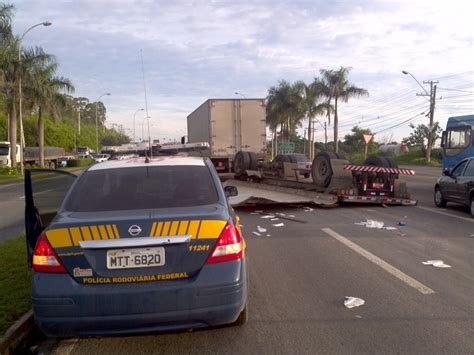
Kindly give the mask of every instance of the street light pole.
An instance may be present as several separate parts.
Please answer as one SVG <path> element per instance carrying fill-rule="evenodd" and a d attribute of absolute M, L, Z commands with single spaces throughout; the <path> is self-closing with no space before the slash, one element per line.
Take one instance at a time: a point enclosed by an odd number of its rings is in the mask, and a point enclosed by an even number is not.
<path fill-rule="evenodd" d="M 235 95 L 239 95 L 243 97 L 243 98 L 247 98 L 245 95 L 239 92 L 234 92 Z"/>
<path fill-rule="evenodd" d="M 20 38 L 18 46 L 18 56 L 19 78 L 18 80 L 19 84 L 18 88 L 19 100 L 19 110 L 20 132 L 20 163 L 21 175 L 25 174 L 24 173 L 24 165 L 23 161 L 24 161 L 23 151 L 25 144 L 24 131 L 23 127 L 22 104 L 22 83 L 21 60 L 21 44 L 26 34 L 36 27 L 43 26 L 47 27 L 53 24 L 50 22 L 46 21 L 34 25 L 25 30 Z M 16 153 L 16 142 L 11 142 L 11 146 L 15 145 L 15 155 Z"/>
<path fill-rule="evenodd" d="M 142 107 L 141 109 L 139 109 L 134 113 L 133 118 L 133 140 L 135 143 L 136 133 L 135 124 L 136 118 L 136 114 L 141 111 L 145 111 L 144 110 Z"/>
<path fill-rule="evenodd" d="M 98 146 L 99 148 L 98 131 L 98 115 L 97 106 L 100 99 L 104 96 L 108 96 L 112 95 L 109 93 L 105 93 L 98 97 L 97 101 L 96 99 L 95 108 L 95 114 L 96 132 L 96 153 L 100 152 L 99 151 Z"/>
<path fill-rule="evenodd" d="M 428 92 L 422 85 L 415 77 L 414 75 L 413 75 L 409 72 L 405 70 L 402 70 L 402 73 L 406 75 L 410 75 L 418 84 L 423 90 L 426 93 L 424 94 L 428 94 Z"/>

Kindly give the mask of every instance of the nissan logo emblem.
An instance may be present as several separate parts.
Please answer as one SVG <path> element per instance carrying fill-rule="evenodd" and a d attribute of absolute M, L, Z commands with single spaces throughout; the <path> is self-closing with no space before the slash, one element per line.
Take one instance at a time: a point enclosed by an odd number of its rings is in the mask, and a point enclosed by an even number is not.
<path fill-rule="evenodd" d="M 131 225 L 128 230 L 128 233 L 132 236 L 137 236 L 141 233 L 142 229 L 137 225 Z"/>

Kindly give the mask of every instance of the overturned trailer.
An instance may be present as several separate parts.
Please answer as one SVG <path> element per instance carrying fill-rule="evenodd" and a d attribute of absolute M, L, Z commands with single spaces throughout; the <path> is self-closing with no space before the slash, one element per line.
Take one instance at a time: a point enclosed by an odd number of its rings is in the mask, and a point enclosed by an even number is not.
<path fill-rule="evenodd" d="M 415 175 L 414 171 L 410 169 L 400 169 L 391 158 L 381 157 L 370 157 L 361 165 L 353 165 L 341 155 L 330 152 L 320 152 L 313 161 L 311 167 L 301 168 L 297 163 L 285 162 L 281 165 L 280 171 L 276 171 L 267 164 L 258 162 L 258 157 L 253 156 L 251 152 L 238 151 L 234 159 L 234 180 L 226 181 L 226 185 L 235 185 L 245 189 L 244 196 L 232 199 L 234 205 L 241 205 L 246 203 L 281 202 L 289 203 L 304 202 L 312 202 L 323 206 L 345 203 L 365 203 L 395 205 L 416 205 L 417 201 L 411 199 L 405 183 L 399 180 L 399 175 Z M 293 199 L 283 198 L 274 194 L 281 193 L 293 195 Z"/>

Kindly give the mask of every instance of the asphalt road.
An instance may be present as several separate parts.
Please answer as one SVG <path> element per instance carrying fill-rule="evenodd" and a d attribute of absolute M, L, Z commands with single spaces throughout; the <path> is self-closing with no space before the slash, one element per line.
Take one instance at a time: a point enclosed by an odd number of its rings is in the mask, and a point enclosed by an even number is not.
<path fill-rule="evenodd" d="M 241 327 L 225 327 L 200 331 L 129 337 L 114 337 L 47 341 L 39 345 L 39 352 L 54 352 L 63 354 L 192 353 L 297 353 L 474 353 L 474 220 L 461 208 L 436 209 L 432 204 L 432 191 L 438 172 L 425 167 L 417 176 L 408 178 L 409 188 L 421 204 L 417 207 L 350 206 L 331 209 L 316 208 L 308 213 L 300 207 L 285 208 L 257 207 L 238 210 L 247 242 L 250 269 L 249 322 Z M 264 213 L 282 213 L 301 222 L 280 219 L 284 227 L 274 227 L 269 220 L 260 218 Z M 371 229 L 355 224 L 367 219 L 380 221 L 398 229 L 394 231 Z M 363 306 L 348 310 L 343 306 L 344 296 L 360 297 L 366 302 Z M 423 265 L 422 261 L 440 259 L 453 267 L 444 269 Z M 251 233 L 257 230 L 257 226 L 267 228 L 270 236 L 256 236 Z M 406 222 L 406 226 L 398 228 L 397 223 L 402 220 Z M 255 209 L 264 211 L 255 215 Z"/>

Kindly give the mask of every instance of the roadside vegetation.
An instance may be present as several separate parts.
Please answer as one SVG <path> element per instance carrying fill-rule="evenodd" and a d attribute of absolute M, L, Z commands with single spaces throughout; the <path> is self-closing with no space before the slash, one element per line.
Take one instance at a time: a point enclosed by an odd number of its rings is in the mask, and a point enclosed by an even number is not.
<path fill-rule="evenodd" d="M 272 142 L 268 146 L 268 159 L 277 154 L 279 144 L 291 143 L 294 147 L 294 153 L 304 153 L 312 160 L 319 151 L 325 150 L 340 153 L 354 163 L 363 163 L 365 144 L 362 135 L 374 135 L 378 133 L 357 125 L 352 128 L 350 133 L 343 137 L 339 137 L 339 127 L 340 119 L 338 109 L 341 103 L 347 103 L 350 99 L 369 95 L 368 91 L 353 84 L 349 80 L 350 67 L 341 67 L 337 69 L 321 69 L 319 77 L 309 84 L 300 81 L 293 83 L 283 80 L 279 81 L 277 85 L 269 88 L 266 102 L 267 124 L 272 134 Z M 435 152 L 440 149 L 434 149 L 435 142 L 440 138 L 441 128 L 436 121 L 431 130 L 432 141 L 428 147 L 428 139 L 430 132 L 428 125 L 420 124 L 416 126 L 410 125 L 412 132 L 400 142 L 386 141 L 387 145 L 406 145 L 409 149 L 409 153 L 393 154 L 379 152 L 380 142 L 371 141 L 368 146 L 368 155 L 383 155 L 391 157 L 400 164 L 427 165 L 438 166 L 442 158 L 439 152 L 433 154 L 430 162 L 425 159 L 427 148 Z M 325 130 L 325 142 L 312 142 L 312 133 L 316 130 Z M 303 138 L 299 133 L 303 127 Z"/>
<path fill-rule="evenodd" d="M 59 63 L 54 55 L 45 52 L 42 48 L 37 46 L 31 47 L 23 46 L 21 42 L 22 36 L 15 33 L 12 22 L 14 17 L 15 7 L 10 4 L 0 3 L 0 113 L 0 141 L 20 142 L 20 130 L 19 114 L 20 82 L 21 91 L 25 146 L 38 146 L 40 154 L 40 165 L 43 166 L 44 152 L 44 146 L 62 147 L 67 151 L 73 151 L 76 146 L 96 147 L 95 132 L 96 113 L 99 127 L 99 145 L 115 145 L 129 142 L 129 138 L 122 132 L 105 128 L 106 114 L 106 108 L 101 101 L 94 102 L 85 97 L 75 97 L 71 96 L 75 89 L 73 83 L 66 77 L 58 76 Z M 11 144 L 12 161 L 16 166 L 16 144 Z M 18 55 L 20 51 L 20 61 Z"/>
<path fill-rule="evenodd" d="M 11 325 L 31 308 L 31 272 L 27 266 L 26 247 L 25 235 L 23 235 L 15 239 L 0 242 L 0 336 L 2 336 Z"/>

